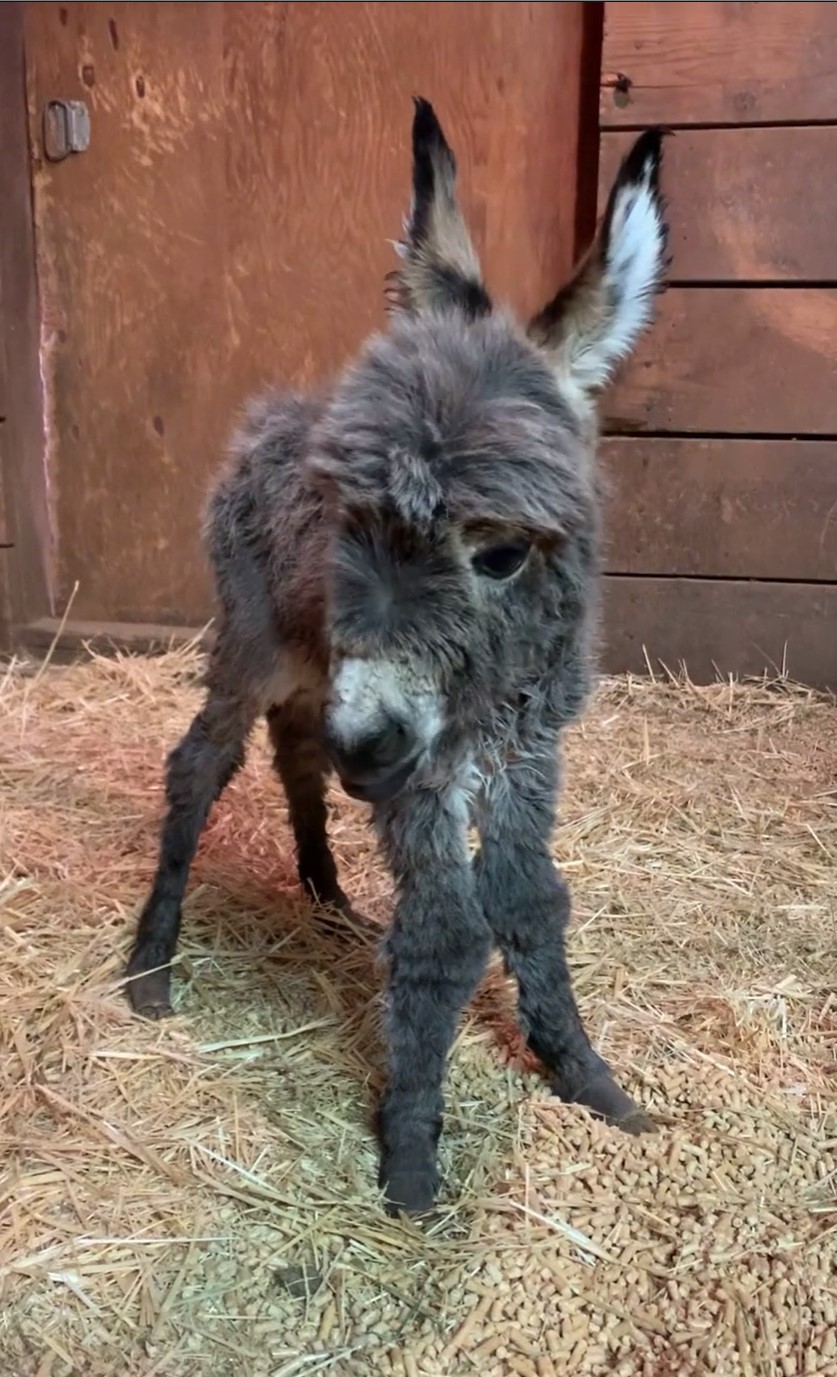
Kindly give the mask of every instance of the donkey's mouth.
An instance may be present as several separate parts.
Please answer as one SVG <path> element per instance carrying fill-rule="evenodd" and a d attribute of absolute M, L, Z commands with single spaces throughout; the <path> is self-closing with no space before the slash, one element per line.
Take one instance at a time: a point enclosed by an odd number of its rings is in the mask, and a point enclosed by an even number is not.
<path fill-rule="evenodd" d="M 384 775 L 355 779 L 339 776 L 342 788 L 351 797 L 363 802 L 376 803 L 389 801 L 401 792 L 414 773 L 418 760 L 417 756 L 405 762 L 396 769 Z"/>

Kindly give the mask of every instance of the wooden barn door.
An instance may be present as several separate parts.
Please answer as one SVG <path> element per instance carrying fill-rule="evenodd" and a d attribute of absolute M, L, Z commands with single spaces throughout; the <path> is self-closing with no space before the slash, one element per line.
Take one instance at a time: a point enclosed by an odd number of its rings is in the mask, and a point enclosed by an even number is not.
<path fill-rule="evenodd" d="M 76 584 L 71 623 L 202 624 L 213 611 L 198 536 L 200 504 L 236 412 L 251 390 L 277 380 L 308 384 L 341 364 L 369 330 L 384 321 L 382 287 L 408 198 L 411 94 L 418 91 L 435 101 L 460 157 L 464 201 L 494 289 L 522 308 L 534 307 L 571 264 L 577 220 L 577 173 L 584 29 L 597 5 L 536 3 L 68 3 L 25 6 L 25 33 L 42 324 L 41 360 L 46 426 L 46 476 L 51 518 L 52 618 L 60 617 Z M 44 158 L 42 111 L 50 100 L 83 100 L 91 118 L 89 148 L 55 163 Z"/>

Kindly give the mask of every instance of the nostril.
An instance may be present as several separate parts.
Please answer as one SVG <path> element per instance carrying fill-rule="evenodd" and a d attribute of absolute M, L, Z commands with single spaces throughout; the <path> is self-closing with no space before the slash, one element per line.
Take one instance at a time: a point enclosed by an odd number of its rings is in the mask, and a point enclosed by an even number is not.
<path fill-rule="evenodd" d="M 411 750 L 414 744 L 414 737 L 408 727 L 401 721 L 393 720 L 381 739 L 379 749 L 382 764 L 399 764 Z"/>
<path fill-rule="evenodd" d="M 348 742 L 328 741 L 329 751 L 338 770 L 345 778 L 363 780 L 394 770 L 410 758 L 415 749 L 415 735 L 403 721 L 390 720 L 382 730 Z"/>

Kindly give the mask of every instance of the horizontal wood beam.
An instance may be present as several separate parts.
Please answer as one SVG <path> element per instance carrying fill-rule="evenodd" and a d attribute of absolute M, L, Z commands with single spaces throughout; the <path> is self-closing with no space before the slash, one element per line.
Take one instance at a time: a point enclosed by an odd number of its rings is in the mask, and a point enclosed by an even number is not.
<path fill-rule="evenodd" d="M 837 441 L 674 438 L 605 438 L 599 454 L 606 481 L 606 569 L 612 573 L 772 580 L 837 581 Z"/>
<path fill-rule="evenodd" d="M 837 120 L 837 6 L 825 0 L 815 3 L 699 3 L 651 3 L 608 3 L 605 7 L 600 113 L 602 126 L 622 127 L 658 123 L 673 125 L 805 122 Z"/>
<path fill-rule="evenodd" d="M 608 576 L 605 581 L 602 635 L 602 664 L 606 672 L 644 674 L 662 664 L 675 671 L 683 663 L 695 683 L 712 683 L 719 675 L 736 677 L 786 674 L 793 680 L 819 688 L 837 690 L 837 585 L 652 577 Z"/>
<path fill-rule="evenodd" d="M 620 432 L 673 432 L 702 434 L 837 436 L 837 287 L 807 288 L 674 286 L 659 299 L 655 325 L 648 332 L 605 400 L 606 430 Z"/>
<path fill-rule="evenodd" d="M 837 125 L 788 128 L 751 128 L 715 130 L 682 130 L 665 144 L 663 174 L 672 259 L 668 280 L 673 283 L 695 282 L 785 284 L 837 283 L 837 185 L 823 178 L 823 169 L 837 167 Z M 637 136 L 635 132 L 606 131 L 601 135 L 598 201 L 601 214 L 620 161 Z"/>
<path fill-rule="evenodd" d="M 119 652 L 141 655 L 156 655 L 183 648 L 195 641 L 205 650 L 213 643 L 212 629 L 151 623 L 130 623 L 110 621 L 68 620 L 63 624 L 58 619 L 42 618 L 18 629 L 16 645 L 19 650 L 41 660 L 49 654 L 56 664 L 71 663 L 90 654 L 109 655 Z"/>
<path fill-rule="evenodd" d="M 784 671 L 794 680 L 837 691 L 837 585 L 610 575 L 605 578 L 600 660 L 605 673 L 646 673 L 649 665 L 675 669 L 683 662 L 695 682 L 713 682 L 717 676 L 776 675 Z M 21 630 L 20 647 L 39 658 L 51 650 L 55 663 L 67 663 L 93 652 L 155 654 L 196 641 L 205 649 L 212 645 L 212 630 L 158 625 L 67 621 L 65 625 L 45 619 Z"/>

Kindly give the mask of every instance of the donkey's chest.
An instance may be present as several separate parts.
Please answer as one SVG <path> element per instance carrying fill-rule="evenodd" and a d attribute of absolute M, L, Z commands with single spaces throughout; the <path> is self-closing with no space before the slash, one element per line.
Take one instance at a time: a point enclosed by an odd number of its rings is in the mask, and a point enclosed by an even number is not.
<path fill-rule="evenodd" d="M 472 757 L 479 775 L 494 777 L 519 763 L 524 753 L 523 743 L 521 737 L 521 721 L 519 713 L 510 711 L 505 715 L 495 717 L 490 726 L 482 729 L 477 733 L 472 748 Z"/>
<path fill-rule="evenodd" d="M 504 788 L 509 775 L 522 760 L 522 753 L 516 737 L 509 735 L 493 736 L 480 742 L 471 759 L 470 768 L 470 786 L 468 790 L 470 802 L 470 818 L 472 825 L 476 825 Z"/>

